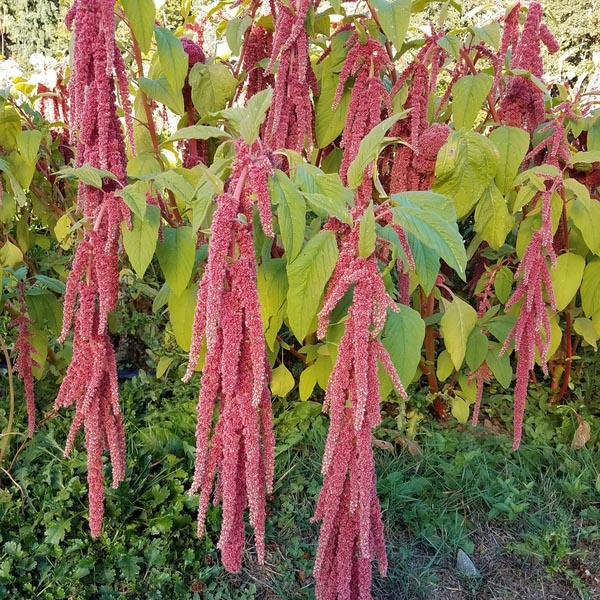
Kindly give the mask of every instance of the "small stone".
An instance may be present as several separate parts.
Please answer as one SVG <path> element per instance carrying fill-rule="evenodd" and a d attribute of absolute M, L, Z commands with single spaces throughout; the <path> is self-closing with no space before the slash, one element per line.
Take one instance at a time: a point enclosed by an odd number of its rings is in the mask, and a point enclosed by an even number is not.
<path fill-rule="evenodd" d="M 480 573 L 470 557 L 460 548 L 457 553 L 456 563 L 456 567 L 460 574 L 467 577 L 474 578 L 480 577 Z"/>

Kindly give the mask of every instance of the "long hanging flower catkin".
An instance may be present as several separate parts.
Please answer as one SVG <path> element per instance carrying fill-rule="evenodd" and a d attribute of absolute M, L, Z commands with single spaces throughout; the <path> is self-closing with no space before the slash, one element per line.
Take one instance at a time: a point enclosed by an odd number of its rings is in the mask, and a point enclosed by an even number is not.
<path fill-rule="evenodd" d="M 337 303 L 350 288 L 354 286 L 353 298 L 344 334 L 338 348 L 338 356 L 326 390 L 324 409 L 330 413 L 330 426 L 323 459 L 324 482 L 313 518 L 322 522 L 314 571 L 317 599 L 322 600 L 370 599 L 372 560 L 377 557 L 381 576 L 386 575 L 387 563 L 380 506 L 377 498 L 375 469 L 372 448 L 372 429 L 380 422 L 378 360 L 384 366 L 399 393 L 407 397 L 387 351 L 378 338 L 385 322 L 387 308 L 398 309 L 387 294 L 374 254 L 367 258 L 358 257 L 358 218 L 357 225 L 345 237 L 340 255 L 343 272 L 332 278 L 319 317 L 318 337 L 324 337 L 331 312 Z"/>
<path fill-rule="evenodd" d="M 18 328 L 18 336 L 13 348 L 18 353 L 14 365 L 14 369 L 22 380 L 24 385 L 28 418 L 28 437 L 33 437 L 35 426 L 35 405 L 34 382 L 33 367 L 37 364 L 33 358 L 35 351 L 34 347 L 31 342 L 31 339 L 34 335 L 29 328 L 32 322 L 27 315 L 25 301 L 25 290 L 23 282 L 19 282 L 18 287 L 19 295 L 20 313 L 10 324 Z"/>
<path fill-rule="evenodd" d="M 531 134 L 538 125 L 544 121 L 544 94 L 533 81 L 522 76 L 509 76 L 506 91 L 501 99 L 499 115 L 502 121 L 508 125 L 526 128 Z M 559 50 L 558 43 L 546 25 L 542 22 L 543 8 L 538 2 L 531 2 L 528 8 L 528 12 L 522 33 L 518 41 L 513 46 L 513 53 L 510 63 L 511 69 L 523 69 L 529 71 L 533 76 L 540 78 L 543 74 L 543 64 L 541 54 L 541 43 L 543 43 L 551 54 Z M 512 26 L 512 19 L 506 26 Z"/>
<path fill-rule="evenodd" d="M 310 63 L 308 35 L 304 24 L 312 0 L 295 0 L 292 7 L 289 3 L 281 1 L 277 2 L 277 13 L 271 59 L 266 71 L 272 70 L 278 60 L 272 103 L 265 124 L 265 140 L 272 148 L 286 148 L 301 152 L 312 142 L 314 115 L 309 92 L 316 94 L 317 86 L 316 79 Z"/>
<path fill-rule="evenodd" d="M 200 492 L 198 519 L 198 535 L 202 534 L 213 484 L 216 476 L 215 503 L 222 502 L 223 520 L 218 544 L 225 569 L 236 573 L 241 566 L 244 537 L 244 510 L 249 507 L 249 519 L 254 531 L 258 560 L 262 565 L 265 555 L 265 496 L 272 491 L 274 460 L 274 440 L 270 393 L 267 385 L 270 373 L 265 344 L 257 288 L 257 274 L 252 232 L 253 204 L 257 202 L 262 228 L 268 235 L 272 235 L 271 213 L 266 179 L 273 172 L 270 159 L 264 152 L 259 141 L 251 147 L 241 139 L 236 146 L 236 158 L 227 191 L 217 199 L 218 206 L 213 219 L 207 264 L 199 289 L 188 368 L 183 381 L 189 380 L 197 365 L 202 343 L 206 339 L 206 353 L 197 412 L 195 473 L 190 493 Z M 218 416 L 213 429 L 213 413 L 218 402 Z"/>
<path fill-rule="evenodd" d="M 76 0 L 67 17 L 67 26 L 74 28 L 74 48 L 73 67 L 69 88 L 72 139 L 76 142 L 76 167 L 87 163 L 94 167 L 112 172 L 116 180 L 104 178 L 102 190 L 80 183 L 78 191 L 78 207 L 90 224 L 76 251 L 64 298 L 63 325 L 59 341 L 65 341 L 75 316 L 73 356 L 55 402 L 56 408 L 75 405 L 76 413 L 68 436 L 65 453 L 69 453 L 78 430 L 83 427 L 88 457 L 88 477 L 91 533 L 95 537 L 100 536 L 104 509 L 104 481 L 102 453 L 109 449 L 112 466 L 112 483 L 114 488 L 123 480 L 125 469 L 125 442 L 121 411 L 119 406 L 115 355 L 107 331 L 107 316 L 116 307 L 119 281 L 118 259 L 120 228 L 121 221 L 129 222 L 130 214 L 122 200 L 114 194 L 115 189 L 127 183 L 124 135 L 117 115 L 115 81 L 122 79 L 123 62 L 117 56 L 114 19 L 114 0 Z"/>

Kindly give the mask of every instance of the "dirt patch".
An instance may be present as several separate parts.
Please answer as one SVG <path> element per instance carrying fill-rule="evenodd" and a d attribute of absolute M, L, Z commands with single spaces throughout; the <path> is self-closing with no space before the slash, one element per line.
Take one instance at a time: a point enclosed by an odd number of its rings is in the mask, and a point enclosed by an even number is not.
<path fill-rule="evenodd" d="M 565 571 L 570 570 L 582 583 L 585 589 L 581 594 L 564 574 L 549 575 L 543 563 L 531 558 L 524 559 L 510 552 L 506 547 L 517 540 L 515 536 L 503 529 L 482 525 L 474 535 L 475 549 L 472 559 L 481 574 L 481 578 L 473 579 L 462 577 L 457 571 L 453 560 L 436 556 L 429 548 L 414 547 L 402 570 L 405 576 L 395 581 L 377 580 L 374 597 L 378 600 L 575 600 L 585 599 L 600 600 L 600 541 L 578 546 L 578 552 L 565 562 Z"/>

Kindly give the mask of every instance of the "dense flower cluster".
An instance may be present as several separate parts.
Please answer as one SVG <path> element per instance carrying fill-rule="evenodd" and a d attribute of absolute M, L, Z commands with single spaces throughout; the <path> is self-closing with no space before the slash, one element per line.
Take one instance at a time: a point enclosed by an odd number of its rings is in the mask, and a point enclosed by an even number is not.
<path fill-rule="evenodd" d="M 406 398 L 406 394 L 388 354 L 378 337 L 384 325 L 387 309 L 398 310 L 387 293 L 374 254 L 367 258 L 358 258 L 358 218 L 357 225 L 344 239 L 339 261 L 330 282 L 319 318 L 318 337 L 324 337 L 331 312 L 343 295 L 353 287 L 353 298 L 344 334 L 338 348 L 338 356 L 326 390 L 324 409 L 330 413 L 330 426 L 323 459 L 323 473 L 325 477 L 314 518 L 322 523 L 315 565 L 316 591 L 318 600 L 371 599 L 371 562 L 377 558 L 381 575 L 385 575 L 387 563 L 380 508 L 376 491 L 376 481 L 372 448 L 372 429 L 380 422 L 378 360 L 384 366 L 399 393 Z"/>
<path fill-rule="evenodd" d="M 267 178 L 272 172 L 271 162 L 258 141 L 251 148 L 241 139 L 236 146 L 237 154 L 227 191 L 217 199 L 218 206 L 213 219 L 207 266 L 199 287 L 188 367 L 184 380 L 189 380 L 197 366 L 204 338 L 206 342 L 206 352 L 201 384 L 196 435 L 196 464 L 191 494 L 199 490 L 198 535 L 202 534 L 214 479 L 217 478 L 214 501 L 223 505 L 223 521 L 218 545 L 224 566 L 231 572 L 240 570 L 244 537 L 244 509 L 249 507 L 249 519 L 254 531 L 259 563 L 264 562 L 265 495 L 271 492 L 274 466 L 274 445 L 270 393 L 267 385 L 270 374 L 257 289 L 257 272 L 253 242 L 252 219 L 254 202 L 258 204 L 263 229 L 268 235 L 272 234 Z M 213 428 L 213 415 L 218 402 L 217 422 Z"/>
<path fill-rule="evenodd" d="M 311 99 L 311 90 L 315 95 L 317 83 L 309 58 L 308 36 L 304 23 L 312 0 L 297 0 L 293 4 L 293 8 L 286 2 L 277 2 L 277 13 L 271 57 L 267 70 L 272 70 L 277 62 L 277 68 L 272 103 L 266 122 L 265 141 L 275 148 L 287 148 L 301 152 L 313 139 L 313 125 L 314 117 Z"/>
<path fill-rule="evenodd" d="M 411 82 L 404 108 L 410 111 L 407 116 L 396 124 L 392 130 L 392 134 L 401 138 L 402 142 L 397 148 L 391 169 L 389 185 L 390 194 L 409 190 L 426 190 L 430 188 L 435 167 L 435 161 L 440 148 L 444 145 L 451 130 L 446 124 L 438 123 L 428 124 L 428 109 L 430 94 L 436 89 L 439 67 L 444 55 L 442 48 L 437 44 L 442 32 L 434 32 L 426 38 L 426 43 L 415 58 L 405 69 L 396 82 L 391 93 L 392 97 L 400 91 L 407 81 Z M 430 63 L 431 69 L 427 68 Z"/>
<path fill-rule="evenodd" d="M 12 322 L 12 326 L 16 326 L 18 330 L 18 336 L 13 348 L 17 353 L 17 357 L 14 363 L 14 369 L 23 381 L 25 393 L 28 417 L 28 436 L 32 438 L 35 428 L 35 405 L 34 382 L 33 367 L 37 364 L 34 360 L 35 349 L 31 342 L 31 338 L 35 336 L 30 329 L 32 322 L 27 315 L 26 310 L 24 292 L 24 283 L 19 282 L 20 313 Z"/>
<path fill-rule="evenodd" d="M 66 453 L 70 450 L 78 430 L 83 427 L 88 458 L 88 476 L 90 511 L 90 528 L 93 536 L 100 535 L 104 508 L 103 467 L 102 455 L 104 450 L 109 449 L 112 466 L 112 482 L 115 487 L 123 480 L 125 468 L 125 443 L 121 412 L 119 407 L 115 356 L 107 331 L 107 316 L 116 307 L 119 280 L 118 257 L 121 221 L 129 222 L 130 214 L 122 200 L 114 194 L 116 187 L 127 184 L 124 136 L 117 116 L 115 81 L 126 81 L 122 58 L 115 45 L 114 32 L 114 0 L 76 0 L 67 17 L 67 25 L 74 28 L 74 64 L 69 85 L 71 125 L 71 135 L 76 144 L 75 166 L 86 164 L 111 172 L 116 179 L 103 179 L 103 190 L 80 183 L 78 193 L 78 206 L 89 223 L 74 259 L 64 299 L 63 326 L 59 341 L 64 341 L 70 330 L 75 315 L 73 357 L 55 403 L 57 408 L 75 404 L 76 412 L 67 442 Z M 127 88 L 121 90 L 122 105 L 128 111 Z"/>
<path fill-rule="evenodd" d="M 503 40 L 502 48 L 511 45 L 513 50 L 510 65 L 511 70 L 521 69 L 530 72 L 532 76 L 539 78 L 543 76 L 543 64 L 541 54 L 541 43 L 543 43 L 551 54 L 559 50 L 558 43 L 546 25 L 542 23 L 543 7 L 537 2 L 530 2 L 523 30 L 517 42 L 515 28 L 517 27 L 516 18 L 512 18 L 507 24 L 506 33 Z M 499 115 L 502 121 L 508 125 L 526 128 L 531 134 L 544 119 L 544 94 L 529 77 L 518 76 L 509 76 L 505 93 L 501 100 Z M 519 5 L 512 9 L 511 14 L 518 10 Z"/>
<path fill-rule="evenodd" d="M 259 63 L 266 59 L 270 59 L 273 47 L 273 33 L 254 22 L 247 31 L 247 39 L 245 43 L 245 49 L 242 62 L 242 68 L 246 76 L 247 82 L 245 96 L 247 100 L 257 93 L 267 88 L 275 86 L 275 79 L 272 73 L 267 72 Z"/>
<path fill-rule="evenodd" d="M 370 37 L 363 43 L 359 39 L 358 34 L 354 33 L 346 44 L 350 49 L 346 57 L 340 75 L 333 107 L 335 109 L 340 101 L 345 85 L 351 77 L 354 78 L 351 99 L 349 105 L 340 146 L 344 149 L 343 157 L 340 169 L 340 175 L 345 183 L 349 166 L 358 154 L 360 143 L 366 134 L 392 112 L 390 94 L 381 79 L 381 74 L 393 67 L 386 50 L 380 42 Z"/>

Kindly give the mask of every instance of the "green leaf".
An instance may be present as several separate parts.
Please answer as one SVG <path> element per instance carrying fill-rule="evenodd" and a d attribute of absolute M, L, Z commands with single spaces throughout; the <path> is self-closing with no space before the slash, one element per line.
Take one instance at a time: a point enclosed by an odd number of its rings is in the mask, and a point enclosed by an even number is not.
<path fill-rule="evenodd" d="M 62 326 L 63 312 L 61 303 L 58 300 L 55 295 L 39 288 L 29 289 L 26 295 L 26 301 L 27 311 L 32 320 L 38 328 L 45 330 L 50 330 L 55 336 L 59 336 Z"/>
<path fill-rule="evenodd" d="M 470 74 L 462 77 L 456 81 L 452 88 L 452 109 L 454 124 L 456 129 L 467 128 L 471 128 L 481 110 L 482 105 L 490 91 L 493 84 L 494 78 L 490 75 L 483 73 L 479 73 L 475 75 Z"/>
<path fill-rule="evenodd" d="M 574 329 L 576 333 L 583 337 L 584 340 L 589 344 L 597 351 L 597 343 L 598 335 L 595 328 L 592 320 L 584 317 L 579 317 L 574 320 Z"/>
<path fill-rule="evenodd" d="M 166 140 L 166 142 L 170 142 L 189 139 L 194 139 L 205 140 L 213 138 L 231 139 L 231 135 L 217 127 L 198 125 L 194 125 L 179 129 Z"/>
<path fill-rule="evenodd" d="M 142 562 L 142 558 L 134 556 L 127 554 L 122 554 L 118 560 L 118 564 L 126 580 L 131 581 L 136 579 L 140 572 L 141 567 L 139 566 Z"/>
<path fill-rule="evenodd" d="M 195 107 L 201 115 L 222 110 L 233 96 L 237 87 L 238 82 L 229 69 L 222 63 L 205 64 L 196 63 L 189 74 L 189 81 L 192 88 L 192 99 Z"/>
<path fill-rule="evenodd" d="M 156 79 L 152 79 L 145 77 L 138 78 L 138 85 L 142 92 L 152 99 L 166 106 L 176 114 L 181 115 L 185 112 L 183 97 L 181 90 L 173 90 L 166 77 L 163 74 Z"/>
<path fill-rule="evenodd" d="M 467 365 L 472 372 L 476 371 L 479 368 L 486 358 L 488 351 L 488 339 L 478 328 L 474 328 L 468 337 L 465 358 Z"/>
<path fill-rule="evenodd" d="M 196 246 L 196 237 L 192 227 L 186 226 L 177 228 L 166 227 L 163 231 L 163 239 L 156 248 L 156 252 L 160 266 L 165 276 L 166 281 L 174 294 L 179 295 L 187 286 L 193 271 Z"/>
<path fill-rule="evenodd" d="M 319 231 L 306 245 L 294 261 L 288 264 L 287 270 L 289 286 L 288 295 L 288 320 L 290 328 L 298 341 L 302 342 L 308 333 L 316 314 L 327 283 L 332 273 L 338 258 L 338 251 L 335 234 L 330 231 Z"/>
<path fill-rule="evenodd" d="M 435 170 L 435 180 L 432 188 L 435 192 L 451 197 L 455 205 L 457 217 L 462 218 L 468 215 L 476 204 L 495 176 L 499 158 L 495 145 L 482 135 L 471 131 L 452 133 L 438 154 Z"/>
<path fill-rule="evenodd" d="M 437 253 L 464 281 L 467 259 L 463 239 L 458 229 L 452 202 L 448 197 L 436 193 L 423 191 L 424 192 L 405 192 L 392 195 L 392 200 L 398 207 L 392 209 L 394 223 L 401 226 L 405 231 L 411 234 L 423 244 Z"/>
<path fill-rule="evenodd" d="M 585 267 L 585 259 L 581 256 L 571 252 L 567 252 L 557 257 L 557 262 L 556 267 L 550 267 L 550 275 L 556 303 L 556 307 L 559 311 L 565 309 L 574 297 L 581 284 Z"/>
<path fill-rule="evenodd" d="M 308 400 L 312 393 L 317 382 L 317 370 L 314 364 L 312 364 L 305 368 L 302 372 L 300 376 L 299 383 L 299 396 L 302 401 Z"/>
<path fill-rule="evenodd" d="M 530 142 L 530 137 L 527 131 L 516 127 L 501 126 L 493 130 L 489 135 L 489 139 L 496 147 L 499 153 L 499 159 L 495 175 L 495 180 L 498 187 L 502 194 L 506 195 L 512 188 L 512 184 L 525 157 L 529 148 Z"/>
<path fill-rule="evenodd" d="M 98 169 L 92 166 L 88 163 L 86 163 L 80 167 L 74 168 L 66 167 L 56 172 L 58 178 L 76 179 L 83 183 L 98 189 L 102 189 L 103 183 L 102 179 L 107 178 L 117 182 L 117 179 L 115 175 L 109 171 Z"/>
<path fill-rule="evenodd" d="M 155 184 L 164 190 L 166 188 L 171 190 L 176 196 L 187 204 L 191 203 L 194 199 L 195 193 L 194 187 L 189 182 L 183 174 L 174 170 L 169 170 L 163 172 L 150 175 L 143 178 L 144 180 L 149 179 L 154 180 Z"/>
<path fill-rule="evenodd" d="M 423 243 L 410 232 L 406 232 L 408 242 L 415 264 L 415 273 L 419 283 L 428 295 L 431 291 L 436 281 L 440 268 L 440 262 L 439 253 Z"/>
<path fill-rule="evenodd" d="M 396 50 L 400 50 L 404 42 L 408 28 L 411 12 L 412 0 L 368 0 L 368 4 L 376 11 L 380 25 L 389 41 L 393 44 Z"/>
<path fill-rule="evenodd" d="M 443 350 L 437 358 L 436 365 L 436 376 L 439 381 L 445 381 L 452 373 L 455 370 L 454 367 L 451 356 L 447 350 Z"/>
<path fill-rule="evenodd" d="M 468 339 L 470 334 L 477 322 L 477 314 L 474 308 L 459 298 L 455 296 L 452 302 L 447 305 L 446 310 L 440 321 L 440 328 L 444 338 L 445 345 L 451 357 L 454 366 L 457 371 L 461 368 L 466 352 Z"/>
<path fill-rule="evenodd" d="M 15 267 L 23 261 L 23 254 L 19 247 L 7 240 L 4 244 L 0 249 L 0 265 L 4 267 L 7 266 L 13 268 Z"/>
<path fill-rule="evenodd" d="M 372 200 L 365 210 L 361 218 L 359 226 L 359 248 L 358 248 L 360 257 L 367 258 L 375 251 L 376 236 L 375 227 L 375 218 Z"/>
<path fill-rule="evenodd" d="M 159 379 L 165 374 L 169 367 L 172 363 L 175 357 L 169 356 L 162 356 L 159 360 L 156 369 L 156 378 Z"/>
<path fill-rule="evenodd" d="M 584 271 L 583 278 L 580 291 L 583 309 L 586 316 L 592 318 L 600 309 L 600 258 L 595 258 L 587 265 Z"/>
<path fill-rule="evenodd" d="M 513 373 L 508 352 L 500 355 L 499 352 L 501 346 L 493 344 L 487 352 L 486 363 L 494 375 L 496 379 L 502 386 L 504 389 L 510 387 Z"/>
<path fill-rule="evenodd" d="M 295 382 L 294 378 L 291 373 L 283 363 L 272 371 L 270 387 L 273 395 L 285 398 L 289 392 L 293 389 Z"/>
<path fill-rule="evenodd" d="M 588 165 L 593 163 L 600 162 L 600 150 L 590 150 L 588 151 L 575 152 L 570 158 L 569 161 L 569 165 L 577 167 L 577 165 Z"/>
<path fill-rule="evenodd" d="M 151 46 L 152 36 L 154 31 L 155 15 L 155 7 L 154 0 L 122 0 L 123 7 L 128 20 L 131 25 L 134 36 L 138 43 L 140 48 L 143 53 L 148 53 Z"/>
<path fill-rule="evenodd" d="M 425 324 L 420 314 L 408 306 L 402 305 L 399 312 L 388 311 L 382 338 L 382 342 L 389 354 L 403 385 L 406 389 L 414 377 L 421 358 L 421 348 L 425 334 Z"/>
<path fill-rule="evenodd" d="M 57 519 L 47 526 L 45 532 L 45 542 L 51 545 L 57 545 L 64 540 L 65 534 L 71 530 L 71 524 L 70 519 Z"/>
<path fill-rule="evenodd" d="M 115 192 L 115 196 L 121 197 L 134 215 L 143 220 L 145 217 L 147 202 L 146 194 L 148 190 L 148 183 L 138 181 L 123 188 Z"/>
<path fill-rule="evenodd" d="M 131 231 L 123 222 L 122 227 L 123 243 L 125 250 L 134 269 L 140 278 L 143 278 L 145 272 L 154 254 L 158 238 L 158 234 L 160 222 L 160 211 L 158 207 L 152 206 L 147 206 L 145 219 L 140 219 L 134 215 Z"/>
<path fill-rule="evenodd" d="M 512 292 L 512 287 L 514 280 L 514 276 L 511 270 L 508 267 L 504 266 L 497 271 L 494 281 L 494 290 L 497 298 L 502 304 L 506 304 Z"/>
<path fill-rule="evenodd" d="M 315 108 L 315 132 L 318 148 L 324 148 L 330 144 L 342 134 L 351 97 L 351 89 L 345 89 L 335 110 L 332 108 L 339 80 L 339 74 L 332 69 L 333 57 L 328 55 L 322 62 L 320 85 L 320 93 Z"/>
<path fill-rule="evenodd" d="M 286 269 L 286 260 L 282 258 L 265 260 L 258 269 L 257 278 L 257 287 L 265 336 L 269 348 L 273 350 L 276 337 L 282 325 L 285 312 L 285 308 L 288 289 L 288 283 Z"/>
<path fill-rule="evenodd" d="M 270 196 L 277 205 L 278 220 L 282 239 L 287 258 L 290 262 L 294 260 L 300 251 L 304 241 L 306 206 L 304 198 L 291 181 L 282 171 L 276 170 L 273 178 L 269 180 Z"/>
<path fill-rule="evenodd" d="M 493 181 L 482 195 L 476 207 L 474 216 L 475 222 L 474 229 L 494 250 L 498 250 L 504 243 L 508 234 L 512 229 L 514 225 L 514 219 L 509 212 L 505 198 Z"/>
<path fill-rule="evenodd" d="M 232 52 L 232 55 L 239 56 L 243 41 L 244 33 L 251 24 L 253 19 L 249 16 L 242 17 L 244 18 L 234 17 L 228 21 L 226 27 L 226 37 L 227 43 Z"/>
<path fill-rule="evenodd" d="M 351 189 L 357 189 L 364 179 L 365 169 L 376 160 L 388 130 L 399 120 L 406 114 L 402 112 L 394 115 L 386 119 L 374 127 L 362 140 L 356 157 L 350 165 L 347 175 L 348 184 Z"/>
<path fill-rule="evenodd" d="M 596 200 L 591 199 L 588 195 L 578 195 L 573 202 L 571 208 L 570 217 L 574 226 L 579 230 L 587 247 L 595 254 L 600 254 L 600 203 Z"/>
<path fill-rule="evenodd" d="M 180 94 L 185 82 L 188 70 L 188 55 L 184 50 L 181 42 L 170 30 L 163 27 L 154 27 L 158 54 L 161 67 L 169 85 L 174 92 Z"/>
<path fill-rule="evenodd" d="M 268 88 L 256 94 L 249 99 L 244 109 L 243 117 L 240 122 L 240 134 L 248 144 L 253 144 L 259 135 L 260 128 L 265 119 L 267 111 L 271 104 L 273 92 L 272 88 Z"/>
<path fill-rule="evenodd" d="M 42 139 L 42 133 L 37 130 L 26 130 L 20 132 L 16 137 L 16 141 L 19 152 L 25 161 L 34 166 L 37 162 L 39 146 Z"/>
<path fill-rule="evenodd" d="M 179 295 L 171 293 L 168 300 L 169 315 L 169 319 L 177 342 L 184 352 L 189 352 L 191 344 L 192 332 L 197 295 L 197 285 L 192 284 Z"/>
<path fill-rule="evenodd" d="M 464 424 L 468 421 L 470 412 L 469 405 L 464 399 L 459 396 L 454 396 L 451 401 L 451 409 L 452 415 L 456 418 L 458 422 Z"/>

